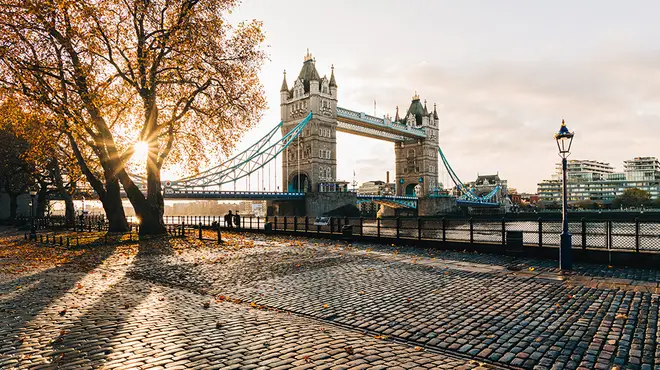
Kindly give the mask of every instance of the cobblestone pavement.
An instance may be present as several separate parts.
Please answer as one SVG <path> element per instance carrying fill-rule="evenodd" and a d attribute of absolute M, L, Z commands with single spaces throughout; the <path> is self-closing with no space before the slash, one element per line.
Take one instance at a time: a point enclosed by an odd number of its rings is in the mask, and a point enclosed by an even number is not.
<path fill-rule="evenodd" d="M 25 368 L 42 363 L 48 369 L 61 365 L 150 368 L 158 365 L 209 368 L 211 364 L 241 368 L 345 367 L 432 368 L 515 367 L 533 369 L 660 369 L 659 295 L 656 271 L 618 269 L 595 265 L 577 265 L 575 276 L 559 276 L 548 261 L 371 245 L 349 245 L 332 241 L 252 235 L 228 234 L 221 248 L 210 242 L 172 239 L 165 242 L 142 242 L 140 246 L 104 247 L 70 257 L 70 262 L 2 281 L 0 304 L 0 366 Z"/>
<path fill-rule="evenodd" d="M 4 268 L 0 281 L 0 368 L 56 369 L 61 368 L 175 369 L 194 368 L 204 369 L 223 368 L 263 369 L 350 368 L 414 368 L 474 369 L 497 368 L 462 356 L 441 353 L 406 343 L 400 343 L 352 329 L 262 306 L 235 298 L 208 295 L 202 283 L 192 291 L 132 278 L 144 271 L 168 266 L 163 265 L 149 266 L 153 261 L 180 261 L 182 269 L 172 268 L 176 272 L 188 271 L 187 261 L 191 258 L 190 271 L 194 270 L 206 256 L 222 256 L 220 260 L 207 260 L 201 264 L 222 264 L 225 258 L 240 260 L 241 245 L 250 246 L 250 241 L 237 238 L 231 247 L 229 242 L 225 249 L 207 248 L 200 242 L 166 241 L 78 250 L 74 256 L 69 256 L 70 251 L 58 250 L 69 257 L 55 263 L 16 269 Z M 241 270 L 233 270 L 231 274 L 222 275 L 228 285 L 256 282 L 261 278 L 257 273 L 242 277 Z M 286 268 L 268 270 L 269 276 L 286 275 Z M 242 269 L 261 270 L 248 259 Z M 53 254 L 59 251 L 34 248 L 29 253 L 47 252 Z"/>

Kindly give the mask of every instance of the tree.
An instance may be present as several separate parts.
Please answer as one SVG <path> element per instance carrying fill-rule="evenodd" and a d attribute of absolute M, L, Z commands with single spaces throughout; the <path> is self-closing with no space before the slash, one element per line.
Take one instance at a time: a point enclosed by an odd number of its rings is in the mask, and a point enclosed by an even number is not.
<path fill-rule="evenodd" d="M 18 196 L 26 193 L 32 182 L 31 176 L 33 169 L 23 156 L 28 149 L 28 144 L 13 133 L 0 128 L 0 190 L 6 192 L 10 198 L 10 220 L 14 220 L 16 216 Z"/>
<path fill-rule="evenodd" d="M 46 211 L 51 194 L 57 194 L 65 203 L 65 214 L 68 222 L 73 223 L 75 219 L 72 194 L 82 176 L 67 144 L 61 137 L 54 136 L 47 130 L 42 129 L 47 125 L 47 117 L 34 112 L 27 112 L 13 96 L 6 95 L 0 105 L 0 129 L 13 136 L 22 143 L 20 151 L 20 159 L 27 163 L 27 167 L 19 168 L 26 175 L 30 183 L 38 185 L 38 194 L 35 209 L 36 216 L 42 217 Z"/>
<path fill-rule="evenodd" d="M 263 39 L 260 23 L 255 21 L 232 28 L 223 17 L 237 4 L 232 0 L 183 0 L 161 1 L 135 0 L 101 0 L 94 2 L 79 0 L 10 0 L 0 8 L 0 49 L 6 77 L 5 84 L 58 117 L 51 128 L 66 135 L 83 173 L 102 201 L 112 229 L 126 229 L 119 189 L 120 182 L 142 222 L 141 233 L 164 233 L 163 204 L 160 173 L 167 160 L 185 163 L 195 171 L 212 156 L 220 152 L 227 154 L 243 131 L 255 123 L 266 105 L 257 75 L 266 55 L 258 48 Z M 132 157 L 137 140 L 146 142 L 150 151 L 145 164 L 147 192 L 145 196 L 126 170 L 126 162 Z"/>
<path fill-rule="evenodd" d="M 612 203 L 612 208 L 631 207 L 639 207 L 643 205 L 650 205 L 652 201 L 650 194 L 646 191 L 642 190 L 638 188 L 631 188 L 625 190 L 622 195 L 615 198 Z"/>
<path fill-rule="evenodd" d="M 187 163 L 196 164 L 204 163 L 208 157 L 208 149 L 218 144 L 225 150 L 230 149 L 242 133 L 260 118 L 265 102 L 257 74 L 266 55 L 258 48 L 264 38 L 260 22 L 242 23 L 236 28 L 229 27 L 223 15 L 236 5 L 235 0 L 208 0 L 140 1 L 110 0 L 90 12 L 92 20 L 93 53 L 111 67 L 140 102 L 139 111 L 142 118 L 137 139 L 149 145 L 145 168 L 147 190 L 146 199 L 129 177 L 122 174 L 120 178 L 137 214 L 142 220 L 141 231 L 152 233 L 165 233 L 162 219 L 164 208 L 161 184 L 161 170 L 171 154 L 175 160 L 185 158 Z"/>

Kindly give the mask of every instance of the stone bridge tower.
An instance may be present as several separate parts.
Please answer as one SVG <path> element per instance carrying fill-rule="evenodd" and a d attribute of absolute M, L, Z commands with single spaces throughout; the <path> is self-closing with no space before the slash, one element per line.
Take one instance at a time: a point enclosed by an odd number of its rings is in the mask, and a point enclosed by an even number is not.
<path fill-rule="evenodd" d="M 290 90 L 288 86 L 285 73 L 280 93 L 281 103 L 282 136 L 289 132 L 312 111 L 313 117 L 301 134 L 287 149 L 283 154 L 282 161 L 282 190 L 292 192 L 319 192 L 325 184 L 334 182 L 336 178 L 336 130 L 337 86 L 334 75 L 334 66 L 332 69 L 330 78 L 320 76 L 315 66 L 315 60 L 308 50 L 302 67 Z"/>
<path fill-rule="evenodd" d="M 404 141 L 395 143 L 396 179 L 396 195 L 426 196 L 433 192 L 438 185 L 438 177 L 439 121 L 435 104 L 433 111 L 429 113 L 425 100 L 423 106 L 416 92 L 404 117 L 400 117 L 398 107 L 396 112 L 395 121 L 410 127 L 424 130 L 427 138 L 418 140 L 414 139 L 408 139 Z"/>

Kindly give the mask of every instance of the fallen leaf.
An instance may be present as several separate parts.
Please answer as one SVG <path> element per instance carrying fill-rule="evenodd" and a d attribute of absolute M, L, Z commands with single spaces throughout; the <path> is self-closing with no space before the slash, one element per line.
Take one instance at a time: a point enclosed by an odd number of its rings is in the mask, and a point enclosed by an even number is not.
<path fill-rule="evenodd" d="M 361 291 L 357 294 L 362 295 L 366 294 L 365 293 L 364 291 Z"/>
<path fill-rule="evenodd" d="M 58 312 L 60 316 L 64 316 L 66 314 L 67 310 L 65 309 L 62 310 Z"/>
<path fill-rule="evenodd" d="M 329 305 L 328 304 L 324 304 L 323 307 L 324 308 L 329 308 Z"/>
<path fill-rule="evenodd" d="M 204 302 L 203 304 L 203 308 L 208 309 L 210 306 L 210 302 Z"/>
<path fill-rule="evenodd" d="M 536 269 L 533 267 L 529 267 L 528 269 L 529 271 L 533 271 Z"/>
<path fill-rule="evenodd" d="M 417 346 L 413 348 L 415 349 L 413 350 L 419 351 L 423 351 L 423 348 L 421 346 Z"/>
<path fill-rule="evenodd" d="M 348 346 L 344 348 L 346 352 L 350 355 L 354 354 L 354 349 L 350 346 Z"/>
<path fill-rule="evenodd" d="M 254 302 L 252 302 L 250 303 L 251 307 L 257 307 L 257 304 Z"/>
<path fill-rule="evenodd" d="M 304 361 L 307 363 L 311 363 L 312 361 L 309 356 L 310 355 L 307 355 L 303 357 Z"/>

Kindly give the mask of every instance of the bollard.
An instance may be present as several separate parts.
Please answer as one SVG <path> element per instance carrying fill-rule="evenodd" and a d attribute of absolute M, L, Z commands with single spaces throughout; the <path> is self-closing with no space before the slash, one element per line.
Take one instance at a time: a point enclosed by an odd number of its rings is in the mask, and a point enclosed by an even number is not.
<path fill-rule="evenodd" d="M 66 239 L 66 247 L 69 248 L 70 246 L 70 239 L 68 236 Z"/>
<path fill-rule="evenodd" d="M 199 222 L 198 227 L 199 225 L 199 240 L 202 240 L 202 222 Z"/>
<path fill-rule="evenodd" d="M 24 235 L 24 239 L 27 240 L 28 239 L 28 235 L 26 232 Z"/>
<path fill-rule="evenodd" d="M 63 245 L 63 238 L 61 235 L 59 238 L 59 244 L 61 248 Z"/>

